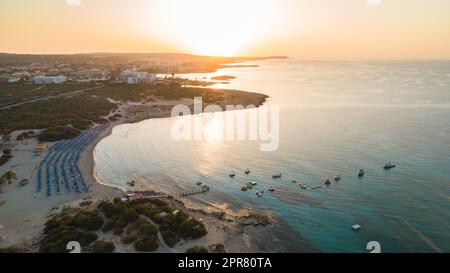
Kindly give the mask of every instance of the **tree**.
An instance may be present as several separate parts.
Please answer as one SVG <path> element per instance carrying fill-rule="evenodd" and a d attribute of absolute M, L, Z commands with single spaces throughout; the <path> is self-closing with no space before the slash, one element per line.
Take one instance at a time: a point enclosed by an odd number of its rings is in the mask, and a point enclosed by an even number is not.
<path fill-rule="evenodd" d="M 10 171 L 7 171 L 7 172 L 3 174 L 0 178 L 0 180 L 1 184 L 5 182 L 8 182 L 8 184 L 11 184 L 13 180 L 17 180 L 17 176 L 14 172 Z"/>

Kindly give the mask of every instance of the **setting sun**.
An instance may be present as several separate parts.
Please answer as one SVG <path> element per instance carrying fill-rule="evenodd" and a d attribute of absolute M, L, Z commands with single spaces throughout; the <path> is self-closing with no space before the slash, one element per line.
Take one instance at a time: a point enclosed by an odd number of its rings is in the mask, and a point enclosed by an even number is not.
<path fill-rule="evenodd" d="M 240 53 L 243 47 L 247 46 L 259 38 L 263 31 L 269 27 L 268 17 L 271 4 L 267 1 L 250 0 L 246 1 L 232 0 L 227 1 L 215 0 L 196 0 L 192 1 L 176 0 L 172 0 L 170 3 L 171 26 L 176 34 L 177 40 L 193 54 L 220 56 L 233 56 Z"/>

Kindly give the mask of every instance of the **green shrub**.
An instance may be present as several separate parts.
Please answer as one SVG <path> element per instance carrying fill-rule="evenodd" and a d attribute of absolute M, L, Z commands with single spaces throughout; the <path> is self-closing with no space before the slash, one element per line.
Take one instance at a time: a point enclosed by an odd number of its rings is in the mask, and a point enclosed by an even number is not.
<path fill-rule="evenodd" d="M 82 245 L 80 246 L 87 246 L 98 239 L 98 237 L 96 233 L 90 232 L 83 232 L 85 233 L 81 233 L 79 236 L 78 242 Z"/>
<path fill-rule="evenodd" d="M 0 158 L 0 166 L 1 166 L 7 163 L 12 157 L 12 156 L 7 154 L 3 154 Z"/>
<path fill-rule="evenodd" d="M 156 227 L 146 220 L 142 218 L 141 218 L 127 228 L 127 234 L 129 234 L 136 233 L 137 235 L 144 236 L 154 236 L 156 235 L 158 231 Z"/>
<path fill-rule="evenodd" d="M 122 234 L 124 231 L 124 229 L 119 227 L 117 227 L 113 229 L 113 234 L 117 236 Z"/>
<path fill-rule="evenodd" d="M 193 219 L 189 219 L 182 222 L 180 226 L 180 235 L 184 238 L 193 238 L 193 239 L 202 237 L 206 235 L 207 233 L 206 229 L 203 224 Z"/>
<path fill-rule="evenodd" d="M 80 130 L 76 128 L 69 126 L 53 126 L 55 127 L 50 127 L 42 131 L 38 138 L 39 141 L 52 142 L 64 139 L 70 139 L 76 137 L 80 132 Z"/>
<path fill-rule="evenodd" d="M 105 201 L 101 202 L 98 206 L 98 210 L 105 214 L 106 217 L 116 221 L 124 222 L 126 227 L 126 223 L 132 223 L 139 219 L 139 215 L 135 209 L 131 207 L 126 203 L 119 200 L 114 200 L 114 203 L 107 202 Z"/>
<path fill-rule="evenodd" d="M 158 231 L 157 232 L 157 228 L 153 225 L 147 222 L 147 223 L 139 225 L 138 230 L 137 228 L 137 233 L 140 235 L 148 235 L 148 236 L 152 235 L 156 235 Z"/>
<path fill-rule="evenodd" d="M 98 240 L 100 241 L 96 241 L 92 248 L 92 252 L 97 253 L 110 253 L 114 252 L 115 248 L 115 247 L 114 243 L 106 241 Z"/>
<path fill-rule="evenodd" d="M 135 241 L 134 247 L 136 251 L 145 252 L 150 252 L 154 251 L 159 248 L 159 243 L 156 237 L 154 236 L 145 236 Z"/>
<path fill-rule="evenodd" d="M 208 253 L 208 249 L 204 248 L 206 247 L 201 247 L 195 246 L 193 247 L 192 247 L 186 250 L 186 253 Z"/>
<path fill-rule="evenodd" d="M 175 232 L 169 231 L 162 231 L 161 234 L 166 244 L 171 247 L 175 246 L 180 240 L 177 235 L 177 234 L 173 233 Z"/>
<path fill-rule="evenodd" d="M 138 238 L 134 235 L 123 235 L 121 238 L 121 242 L 124 244 L 129 244 L 135 242 L 137 239 Z"/>
<path fill-rule="evenodd" d="M 72 219 L 71 224 L 76 227 L 82 229 L 95 231 L 100 229 L 104 223 L 103 217 L 97 212 L 85 211 L 79 211 Z"/>

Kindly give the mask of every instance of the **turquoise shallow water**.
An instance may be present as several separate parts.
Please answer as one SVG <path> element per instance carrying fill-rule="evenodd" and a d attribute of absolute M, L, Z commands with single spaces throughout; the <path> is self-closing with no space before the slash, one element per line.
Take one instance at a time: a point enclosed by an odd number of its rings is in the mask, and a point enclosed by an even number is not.
<path fill-rule="evenodd" d="M 280 105 L 280 146 L 276 152 L 261 152 L 257 141 L 174 141 L 170 134 L 174 119 L 156 119 L 116 127 L 111 135 L 100 142 L 95 150 L 96 174 L 101 181 L 124 188 L 128 177 L 136 175 L 145 179 L 149 187 L 159 187 L 172 191 L 192 188 L 198 180 L 207 183 L 213 189 L 210 193 L 190 199 L 193 203 L 227 204 L 232 210 L 249 207 L 272 210 L 280 220 L 279 226 L 268 235 L 256 240 L 266 251 L 307 251 L 311 249 L 326 252 L 367 252 L 366 245 L 368 241 L 380 241 L 383 252 L 425 252 L 450 251 L 450 115 L 450 62 L 307 62 L 292 60 L 256 62 L 261 67 L 225 69 L 213 74 L 184 75 L 191 78 L 200 78 L 223 74 L 237 76 L 230 84 L 216 86 L 264 93 L 270 96 L 267 105 Z M 302 180 L 307 185 L 317 185 L 338 174 L 342 174 L 342 180 L 326 188 L 315 190 L 303 190 L 297 184 L 291 183 L 292 179 Z M 256 190 L 266 190 L 273 185 L 277 191 L 259 198 L 253 192 L 242 192 L 239 187 L 251 180 L 259 181 Z M 397 167 L 386 172 L 382 167 L 388 161 L 396 162 Z M 284 173 L 281 180 L 273 180 L 270 176 L 277 171 Z M 363 179 L 355 175 L 360 168 L 367 170 Z M 358 233 L 350 228 L 356 222 L 363 227 Z M 238 174 L 234 179 L 227 176 L 232 169 Z M 247 167 L 253 171 L 248 177 L 243 173 Z"/>

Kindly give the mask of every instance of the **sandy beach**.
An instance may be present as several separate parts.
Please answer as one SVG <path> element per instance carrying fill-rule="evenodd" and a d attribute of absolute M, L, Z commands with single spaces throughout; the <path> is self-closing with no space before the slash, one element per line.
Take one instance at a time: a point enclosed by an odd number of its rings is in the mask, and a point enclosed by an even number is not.
<path fill-rule="evenodd" d="M 157 118 L 170 117 L 172 106 L 179 104 L 192 105 L 193 99 L 185 99 L 177 101 L 158 101 L 149 103 L 137 102 L 120 103 L 119 108 L 106 118 L 111 120 L 110 125 L 82 150 L 79 167 L 91 189 L 88 193 L 77 194 L 73 193 L 63 193 L 49 197 L 36 192 L 35 172 L 39 163 L 45 157 L 45 152 L 38 156 L 32 156 L 37 144 L 36 138 L 23 141 L 16 141 L 15 137 L 22 132 L 14 132 L 9 146 L 13 151 L 13 158 L 6 164 L 0 167 L 0 174 L 12 169 L 17 174 L 18 180 L 29 179 L 29 184 L 19 188 L 17 181 L 9 185 L 4 185 L 0 194 L 0 248 L 15 246 L 21 247 L 29 251 L 36 251 L 36 244 L 42 236 L 44 225 L 49 216 L 59 212 L 65 206 L 78 207 L 80 202 L 87 200 L 92 201 L 94 206 L 100 200 L 123 196 L 124 192 L 119 189 L 107 186 L 97 182 L 94 175 L 94 154 L 96 144 L 110 134 L 115 126 L 126 123 L 132 123 L 151 118 Z M 180 243 L 172 248 L 167 247 L 162 240 L 161 246 L 156 252 L 182 252 L 193 246 L 210 246 L 216 244 L 223 244 L 227 252 L 249 252 L 253 251 L 248 235 L 253 228 L 254 219 L 244 225 L 235 221 L 242 216 L 246 219 L 252 219 L 247 212 L 226 216 L 220 215 L 202 210 L 186 208 L 181 202 L 177 205 L 205 224 L 208 234 L 202 238 Z M 260 105 L 264 102 L 266 96 L 259 94 L 242 92 L 241 97 L 232 99 L 227 103 L 247 105 L 251 104 Z M 99 232 L 99 238 L 109 239 L 116 244 L 118 252 L 134 252 L 133 246 L 121 245 L 119 237 Z M 46 143 L 50 147 L 54 143 Z M 116 118 L 109 119 L 115 114 Z"/>

